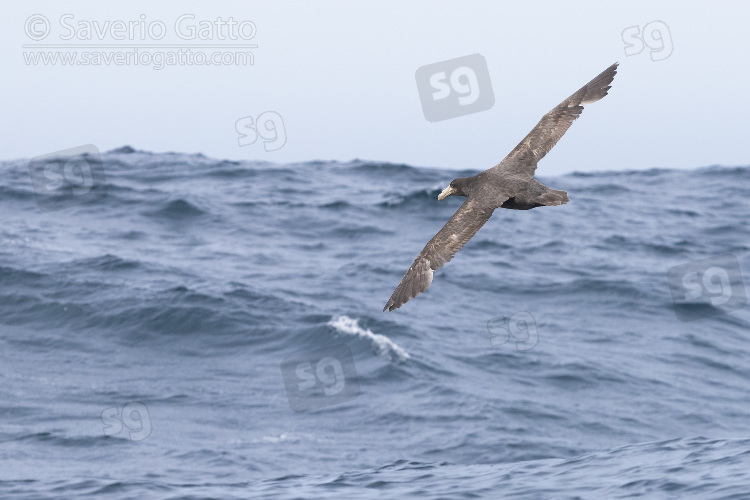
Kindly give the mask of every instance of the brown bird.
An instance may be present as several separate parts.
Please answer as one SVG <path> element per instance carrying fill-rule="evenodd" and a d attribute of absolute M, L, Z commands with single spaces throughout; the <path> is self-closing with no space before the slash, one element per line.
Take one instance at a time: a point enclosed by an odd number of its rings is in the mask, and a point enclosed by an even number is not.
<path fill-rule="evenodd" d="M 383 309 L 392 311 L 428 289 L 432 281 L 434 272 L 450 260 L 487 221 L 496 208 L 527 210 L 541 206 L 554 206 L 568 203 L 569 199 L 565 191 L 550 189 L 533 178 L 539 161 L 549 152 L 583 111 L 583 106 L 601 99 L 608 93 L 619 63 L 615 63 L 546 114 L 532 130 L 499 164 L 472 177 L 455 179 L 438 196 L 439 202 L 451 195 L 463 196 L 468 198 L 439 232 L 429 241 L 408 270 Z"/>

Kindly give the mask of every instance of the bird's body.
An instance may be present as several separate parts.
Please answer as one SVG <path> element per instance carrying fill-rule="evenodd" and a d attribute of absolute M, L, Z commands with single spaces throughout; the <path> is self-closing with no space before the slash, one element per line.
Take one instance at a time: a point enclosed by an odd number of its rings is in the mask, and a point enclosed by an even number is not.
<path fill-rule="evenodd" d="M 499 164 L 472 177 L 455 179 L 437 198 L 441 201 L 452 194 L 468 198 L 441 230 L 429 241 L 407 272 L 383 309 L 392 311 L 426 290 L 431 284 L 434 271 L 448 262 L 487 221 L 496 208 L 526 210 L 542 206 L 553 206 L 567 203 L 569 199 L 566 192 L 549 188 L 533 178 L 538 163 L 553 147 L 581 113 L 584 105 L 599 100 L 605 96 L 616 73 L 617 63 L 615 63 L 545 115 L 534 128 Z"/>

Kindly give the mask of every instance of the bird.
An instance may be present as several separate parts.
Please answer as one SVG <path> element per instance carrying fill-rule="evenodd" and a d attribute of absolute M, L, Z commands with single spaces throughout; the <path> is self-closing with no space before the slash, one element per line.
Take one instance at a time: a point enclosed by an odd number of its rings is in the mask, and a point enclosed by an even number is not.
<path fill-rule="evenodd" d="M 393 311 L 428 289 L 432 282 L 434 272 L 452 259 L 455 255 L 489 219 L 496 208 L 527 210 L 542 206 L 555 206 L 569 203 L 566 191 L 551 189 L 533 178 L 538 162 L 551 150 L 582 112 L 585 105 L 595 102 L 606 96 L 617 71 L 617 61 L 543 116 L 536 126 L 526 136 L 500 163 L 471 177 L 456 178 L 438 196 L 439 202 L 450 196 L 466 197 L 465 201 L 439 232 L 428 242 L 409 268 L 382 311 Z"/>

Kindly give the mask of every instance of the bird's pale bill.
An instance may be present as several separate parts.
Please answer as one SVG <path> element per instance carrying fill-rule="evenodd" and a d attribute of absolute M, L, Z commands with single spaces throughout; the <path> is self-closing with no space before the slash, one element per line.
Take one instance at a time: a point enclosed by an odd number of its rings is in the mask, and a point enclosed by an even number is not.
<path fill-rule="evenodd" d="M 450 196 L 455 193 L 455 189 L 451 186 L 449 186 L 443 190 L 438 196 L 438 201 L 441 201 L 447 197 Z"/>

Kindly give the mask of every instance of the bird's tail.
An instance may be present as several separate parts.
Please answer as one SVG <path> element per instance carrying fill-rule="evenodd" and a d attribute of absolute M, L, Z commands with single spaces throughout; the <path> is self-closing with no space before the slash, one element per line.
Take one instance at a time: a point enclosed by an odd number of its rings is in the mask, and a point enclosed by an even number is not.
<path fill-rule="evenodd" d="M 570 201 L 566 191 L 558 190 L 551 190 L 541 195 L 541 200 L 545 206 L 553 206 L 565 204 Z"/>

